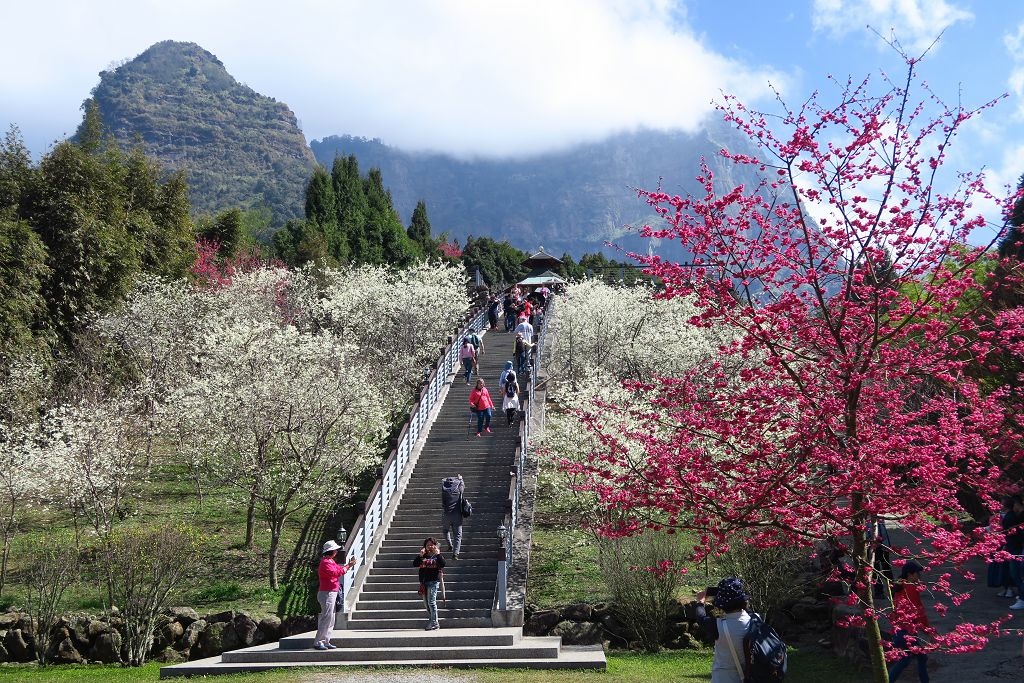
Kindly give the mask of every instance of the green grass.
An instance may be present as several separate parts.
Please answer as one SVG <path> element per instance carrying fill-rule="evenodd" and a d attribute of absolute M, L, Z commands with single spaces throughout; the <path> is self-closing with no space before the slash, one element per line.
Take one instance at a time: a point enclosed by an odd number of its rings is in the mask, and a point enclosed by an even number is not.
<path fill-rule="evenodd" d="M 529 683 L 697 683 L 710 681 L 711 650 L 687 651 L 652 654 L 609 652 L 607 672 L 540 670 L 485 670 L 459 671 L 453 674 L 463 681 L 474 683 L 501 683 L 514 680 Z M 110 680 L 120 683 L 157 681 L 159 665 L 151 663 L 136 669 L 113 666 L 53 666 L 42 669 L 32 665 L 0 666 L 0 680 L 46 683 L 71 683 Z M 846 662 L 822 655 L 795 651 L 791 655 L 787 683 L 861 683 L 865 678 L 865 674 Z M 343 679 L 338 670 L 299 669 L 217 677 L 211 680 L 224 681 L 250 680 L 262 683 L 305 683 L 315 681 L 319 683 Z M 360 674 L 368 678 L 406 678 L 410 681 L 430 680 L 421 670 L 381 670 L 359 669 Z"/>

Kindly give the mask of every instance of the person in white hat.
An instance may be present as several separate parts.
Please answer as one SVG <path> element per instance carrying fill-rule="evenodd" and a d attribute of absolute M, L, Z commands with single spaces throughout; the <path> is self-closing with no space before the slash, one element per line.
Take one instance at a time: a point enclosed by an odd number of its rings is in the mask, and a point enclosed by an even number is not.
<path fill-rule="evenodd" d="M 347 571 L 355 566 L 356 558 L 351 556 L 346 564 L 340 565 L 335 562 L 335 558 L 341 547 L 334 540 L 329 540 L 324 544 L 318 571 L 319 581 L 319 589 L 317 596 L 321 610 L 318 620 L 318 626 L 313 647 L 318 650 L 324 650 L 337 648 L 329 641 L 334 627 L 336 605 L 339 595 L 339 580 Z"/>

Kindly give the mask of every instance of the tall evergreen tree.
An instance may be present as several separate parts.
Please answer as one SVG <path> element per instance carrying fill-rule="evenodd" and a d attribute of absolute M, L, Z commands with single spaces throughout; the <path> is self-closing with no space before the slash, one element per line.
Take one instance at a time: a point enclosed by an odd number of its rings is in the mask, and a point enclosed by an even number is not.
<path fill-rule="evenodd" d="M 420 200 L 417 204 L 413 212 L 410 224 L 407 230 L 407 235 L 412 241 L 418 245 L 425 256 L 432 257 L 437 255 L 438 250 L 437 241 L 433 238 L 431 226 L 427 214 L 425 201 Z"/>
<path fill-rule="evenodd" d="M 349 257 L 352 262 L 367 262 L 364 254 L 367 249 L 365 230 L 367 218 L 369 214 L 369 205 L 366 197 L 357 159 L 354 155 L 350 155 L 339 164 L 336 159 L 332 173 L 332 181 L 335 190 L 339 232 L 345 236 L 348 244 Z"/>
<path fill-rule="evenodd" d="M 1020 261 L 1024 261 L 1024 174 L 1022 174 L 1018 183 L 1017 190 L 1021 193 L 1014 204 L 1009 217 L 1010 226 L 1006 234 L 1001 240 L 998 246 L 998 252 L 1001 258 L 1013 257 Z"/>
<path fill-rule="evenodd" d="M 218 246 L 218 256 L 223 259 L 229 259 L 237 253 L 244 237 L 243 214 L 240 208 L 234 207 L 218 214 L 206 222 L 199 231 L 199 237 L 206 240 L 216 242 Z"/>
<path fill-rule="evenodd" d="M 393 206 L 390 191 L 384 187 L 382 175 L 379 168 L 372 168 L 363 185 L 369 207 L 369 212 L 366 224 L 365 244 L 366 252 L 362 260 L 367 263 L 403 266 L 412 262 L 419 254 L 419 250 L 409 239 Z"/>

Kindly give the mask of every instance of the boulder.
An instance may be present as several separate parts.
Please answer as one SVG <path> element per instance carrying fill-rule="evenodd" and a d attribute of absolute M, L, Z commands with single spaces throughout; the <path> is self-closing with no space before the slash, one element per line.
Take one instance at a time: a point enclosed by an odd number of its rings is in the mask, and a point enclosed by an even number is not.
<path fill-rule="evenodd" d="M 313 615 L 294 615 L 286 618 L 282 623 L 279 637 L 282 638 L 317 629 L 317 616 Z"/>
<path fill-rule="evenodd" d="M 163 625 L 159 631 L 159 641 L 161 646 L 154 649 L 162 649 L 162 647 L 173 647 L 183 635 L 185 630 L 181 623 L 174 620 Z"/>
<path fill-rule="evenodd" d="M 88 651 L 91 644 L 90 637 L 90 617 L 76 617 L 71 623 L 68 629 L 69 634 L 76 649 L 81 652 Z"/>
<path fill-rule="evenodd" d="M 224 628 L 221 632 L 221 639 L 219 651 L 217 654 L 239 649 L 244 646 L 234 626 L 233 628 L 233 623 L 224 623 Z M 220 622 L 210 626 L 220 626 Z"/>
<path fill-rule="evenodd" d="M 829 614 L 831 608 L 829 603 L 808 596 L 800 599 L 790 608 L 790 613 L 795 621 L 801 623 L 805 623 L 811 621 L 819 621 L 828 620 Z"/>
<path fill-rule="evenodd" d="M 6 631 L 0 631 L 3 636 L 4 637 L 0 637 L 0 663 L 6 663 L 12 661 L 8 652 L 6 648 L 3 644 L 3 639 L 6 635 Z"/>
<path fill-rule="evenodd" d="M 249 616 L 243 613 L 237 614 L 232 623 L 236 635 L 241 648 L 253 645 L 257 626 L 256 622 Z"/>
<path fill-rule="evenodd" d="M 253 644 L 257 645 L 272 642 L 279 640 L 281 631 L 281 620 L 276 616 L 268 616 L 261 620 L 257 626 L 257 629 L 253 639 Z"/>
<path fill-rule="evenodd" d="M 200 635 L 197 645 L 198 653 L 192 653 L 200 658 L 212 657 L 218 655 L 223 651 L 222 638 L 226 630 L 230 630 L 230 625 L 226 622 L 222 622 L 209 623 Z M 193 659 L 198 658 L 193 655 Z"/>
<path fill-rule="evenodd" d="M 18 662 L 28 662 L 33 660 L 35 656 L 34 649 L 34 642 L 30 635 L 28 636 L 20 629 L 9 629 L 4 639 L 3 644 L 8 653 L 9 661 Z"/>
<path fill-rule="evenodd" d="M 523 630 L 523 634 L 529 636 L 540 636 L 547 635 L 552 628 L 562 620 L 558 612 L 554 610 L 541 610 L 534 613 L 524 625 Z"/>
<path fill-rule="evenodd" d="M 182 636 L 178 642 L 177 649 L 184 651 L 189 650 L 195 646 L 198 642 L 202 633 L 204 632 L 208 625 L 205 620 L 201 619 L 190 624 L 185 628 Z"/>
<path fill-rule="evenodd" d="M 175 621 L 186 627 L 200 619 L 198 613 L 192 607 L 169 607 L 164 610 L 163 614 L 168 616 L 171 621 Z"/>
<path fill-rule="evenodd" d="M 666 642 L 666 647 L 670 649 L 688 649 L 697 647 L 697 643 L 686 631 L 680 632 Z"/>
<path fill-rule="evenodd" d="M 78 651 L 70 637 L 64 637 L 56 646 L 50 660 L 54 663 L 67 664 L 80 664 L 85 662 L 85 658 Z"/>
<path fill-rule="evenodd" d="M 214 613 L 203 618 L 209 624 L 226 622 L 230 622 L 234 620 L 236 613 L 232 610 L 221 611 L 223 612 Z"/>
<path fill-rule="evenodd" d="M 561 637 L 563 645 L 584 645 L 601 644 L 603 640 L 603 630 L 600 625 L 589 622 L 583 622 L 561 621 L 551 631 L 549 635 Z"/>
<path fill-rule="evenodd" d="M 110 632 L 114 630 L 110 623 L 97 619 L 92 619 L 88 625 L 88 633 L 87 635 L 89 642 L 94 642 L 98 636 Z"/>
<path fill-rule="evenodd" d="M 166 647 L 156 652 L 150 659 L 167 664 L 177 664 L 187 661 L 187 657 L 181 652 L 171 647 Z"/>
<path fill-rule="evenodd" d="M 122 662 L 121 655 L 122 637 L 120 633 L 115 630 L 110 631 L 99 634 L 94 641 L 89 653 L 89 659 L 105 663 L 118 663 Z"/>
<path fill-rule="evenodd" d="M 24 615 L 18 612 L 9 611 L 0 613 L 0 630 L 7 631 L 17 628 Z"/>
<path fill-rule="evenodd" d="M 586 603 L 575 603 L 565 607 L 562 611 L 562 620 L 568 621 L 587 622 L 592 620 L 593 609 L 591 605 Z"/>
<path fill-rule="evenodd" d="M 597 622 L 603 622 L 606 616 L 612 613 L 614 605 L 610 603 L 600 602 L 602 603 L 595 603 L 592 607 L 592 615 L 591 620 Z"/>

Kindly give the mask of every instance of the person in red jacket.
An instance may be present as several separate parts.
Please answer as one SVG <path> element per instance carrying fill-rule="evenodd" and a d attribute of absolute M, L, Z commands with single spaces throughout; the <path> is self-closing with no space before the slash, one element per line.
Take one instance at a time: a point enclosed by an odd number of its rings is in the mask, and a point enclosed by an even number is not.
<path fill-rule="evenodd" d="M 322 556 L 318 569 L 319 587 L 317 597 L 321 608 L 321 612 L 318 619 L 318 626 L 313 647 L 318 650 L 324 650 L 337 648 L 329 640 L 334 627 L 336 604 L 340 592 L 339 579 L 349 570 L 355 566 L 356 558 L 352 556 L 346 564 L 340 565 L 335 562 L 335 558 L 341 547 L 334 540 L 329 540 L 323 545 Z"/>
<path fill-rule="evenodd" d="M 477 437 L 481 437 L 481 433 L 485 428 L 487 433 L 491 433 L 490 422 L 494 405 L 488 391 L 482 378 L 477 378 L 475 387 L 470 394 L 469 401 L 471 408 L 477 415 Z"/>
<path fill-rule="evenodd" d="M 904 651 L 904 655 L 890 667 L 888 673 L 890 682 L 895 681 L 913 658 L 917 660 L 918 675 L 921 683 L 930 683 L 927 668 L 927 653 L 914 653 L 907 651 L 907 647 L 919 647 L 923 645 L 922 635 L 932 630 L 927 617 L 921 597 L 923 587 L 919 579 L 924 567 L 910 559 L 902 567 L 900 581 L 894 584 L 892 591 L 892 612 L 890 620 L 896 629 L 893 641 L 893 647 Z"/>

